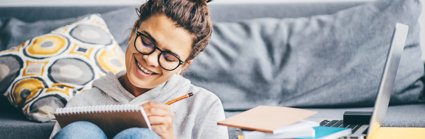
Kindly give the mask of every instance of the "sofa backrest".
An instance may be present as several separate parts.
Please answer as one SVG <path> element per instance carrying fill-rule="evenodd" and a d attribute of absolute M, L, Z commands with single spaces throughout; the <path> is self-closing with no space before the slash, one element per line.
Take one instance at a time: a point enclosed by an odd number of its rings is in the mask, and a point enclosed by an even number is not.
<path fill-rule="evenodd" d="M 318 3 L 278 3 L 256 4 L 251 4 L 247 3 L 241 4 L 216 4 L 212 3 L 210 6 L 214 22 L 228 22 L 249 19 L 264 17 L 287 18 L 308 16 L 334 13 L 340 10 L 356 6 L 364 2 L 320 2 Z M 0 5 L 0 19 L 13 17 L 26 22 L 33 22 L 43 20 L 50 20 L 70 18 L 92 13 L 104 13 L 122 8 L 137 7 L 133 5 L 115 6 L 61 6 L 59 7 L 47 6 L 29 7 L 25 6 L 5 7 Z M 12 108 L 3 96 L 0 100 L 0 113 L 11 111 L 17 111 Z"/>

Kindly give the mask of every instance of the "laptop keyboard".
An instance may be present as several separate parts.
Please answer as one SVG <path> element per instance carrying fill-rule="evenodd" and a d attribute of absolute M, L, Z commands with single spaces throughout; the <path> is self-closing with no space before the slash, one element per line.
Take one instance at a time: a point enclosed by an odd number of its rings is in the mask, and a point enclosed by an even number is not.
<path fill-rule="evenodd" d="M 335 127 L 346 128 L 350 128 L 352 129 L 352 133 L 354 133 L 362 126 L 360 125 L 352 124 L 344 125 L 343 120 L 324 120 L 320 122 L 320 126 Z M 365 130 L 364 134 L 368 133 L 367 132 L 367 130 Z"/>

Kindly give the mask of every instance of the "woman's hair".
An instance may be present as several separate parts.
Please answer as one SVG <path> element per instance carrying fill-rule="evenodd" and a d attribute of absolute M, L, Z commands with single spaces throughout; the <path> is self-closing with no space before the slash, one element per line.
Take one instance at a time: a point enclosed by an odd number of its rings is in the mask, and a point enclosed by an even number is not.
<path fill-rule="evenodd" d="M 203 51 L 211 37 L 212 31 L 212 23 L 207 5 L 211 0 L 149 0 L 138 8 L 140 9 L 136 9 L 139 16 L 138 20 L 133 28 L 139 27 L 141 23 L 146 20 L 153 15 L 158 14 L 164 14 L 173 21 L 176 22 L 177 27 L 181 27 L 190 32 L 193 36 L 193 41 L 192 52 L 187 60 L 190 60 L 197 56 L 199 53 Z"/>

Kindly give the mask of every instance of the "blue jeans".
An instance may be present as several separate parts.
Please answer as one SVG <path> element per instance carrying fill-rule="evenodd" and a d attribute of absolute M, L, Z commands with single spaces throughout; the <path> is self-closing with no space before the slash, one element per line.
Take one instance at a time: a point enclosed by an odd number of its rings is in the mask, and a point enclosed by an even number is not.
<path fill-rule="evenodd" d="M 66 126 L 59 131 L 54 137 L 54 139 L 106 139 L 108 138 L 106 134 L 96 125 L 90 122 L 84 121 L 77 121 Z M 114 139 L 159 139 L 158 135 L 152 131 L 146 128 L 131 128 L 123 130 L 114 136 Z"/>

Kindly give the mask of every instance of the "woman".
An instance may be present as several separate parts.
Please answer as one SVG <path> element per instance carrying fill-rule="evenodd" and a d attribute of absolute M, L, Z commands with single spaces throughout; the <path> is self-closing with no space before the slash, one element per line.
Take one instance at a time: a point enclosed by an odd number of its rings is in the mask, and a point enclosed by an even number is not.
<path fill-rule="evenodd" d="M 205 48 L 211 36 L 212 30 L 212 23 L 208 14 L 207 0 L 149 0 L 138 9 L 139 18 L 134 25 L 133 30 L 130 36 L 125 58 L 127 71 L 116 75 L 110 74 L 93 82 L 93 88 L 76 96 L 68 102 L 67 107 L 91 105 L 122 104 L 130 103 L 137 104 L 148 101 L 142 105 L 147 114 L 153 130 L 141 128 L 132 128 L 124 130 L 114 136 L 114 138 L 152 138 L 173 139 L 199 138 L 203 139 L 214 138 L 228 138 L 227 129 L 216 125 L 217 121 L 224 119 L 224 113 L 222 105 L 217 96 L 207 90 L 193 85 L 186 79 L 180 75 L 191 64 L 193 59 Z M 107 138 L 105 133 L 93 123 L 80 121 L 69 124 L 61 130 L 57 123 L 50 137 L 57 138 Z M 170 106 L 163 103 L 169 100 L 188 93 L 192 91 L 193 97 L 177 102 Z"/>

